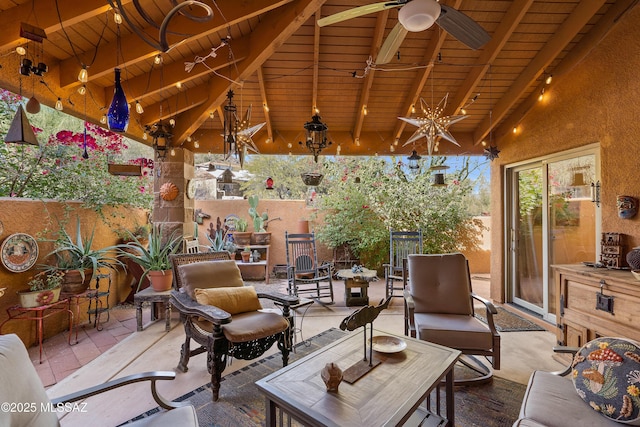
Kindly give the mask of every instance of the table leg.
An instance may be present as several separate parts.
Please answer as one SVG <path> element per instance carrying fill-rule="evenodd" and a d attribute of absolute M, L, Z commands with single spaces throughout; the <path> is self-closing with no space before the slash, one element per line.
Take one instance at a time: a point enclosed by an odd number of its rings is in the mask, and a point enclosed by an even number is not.
<path fill-rule="evenodd" d="M 166 324 L 165 328 L 166 332 L 169 332 L 171 328 L 170 324 L 171 314 L 171 303 L 167 301 L 165 303 L 165 312 Z"/>
<path fill-rule="evenodd" d="M 73 331 L 74 319 L 75 321 L 73 312 L 69 307 L 67 310 L 69 314 L 69 328 L 68 345 L 71 345 L 71 339 Z M 76 345 L 77 343 L 77 328 L 76 330 Z"/>
<path fill-rule="evenodd" d="M 266 400 L 266 424 L 264 424 L 268 427 L 276 427 L 276 406 L 275 402 L 274 402 L 268 398 Z"/>
<path fill-rule="evenodd" d="M 137 326 L 137 331 L 141 331 L 143 330 L 142 325 L 142 301 L 135 301 L 136 314 Z"/>
<path fill-rule="evenodd" d="M 449 371 L 446 375 L 446 382 L 445 387 L 446 391 L 445 395 L 446 401 L 446 406 L 448 425 L 450 427 L 455 427 L 455 413 L 454 390 L 454 370 L 453 365 Z"/>
<path fill-rule="evenodd" d="M 37 324 L 37 336 L 39 344 L 39 363 L 42 364 L 43 334 L 43 311 L 38 311 L 36 312 Z"/>

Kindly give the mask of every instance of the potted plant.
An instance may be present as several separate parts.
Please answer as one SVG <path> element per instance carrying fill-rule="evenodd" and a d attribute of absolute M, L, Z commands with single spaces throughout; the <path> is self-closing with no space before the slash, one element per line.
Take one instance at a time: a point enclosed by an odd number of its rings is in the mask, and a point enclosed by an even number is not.
<path fill-rule="evenodd" d="M 251 232 L 247 232 L 248 226 L 248 221 L 242 218 L 236 218 L 234 221 L 234 225 L 233 238 L 235 243 L 239 246 L 245 246 L 250 245 L 251 236 Z"/>
<path fill-rule="evenodd" d="M 73 237 L 61 225 L 57 238 L 54 242 L 54 250 L 47 255 L 55 257 L 55 265 L 43 265 L 44 270 L 48 272 L 61 271 L 65 274 L 61 291 L 65 293 L 78 294 L 83 292 L 87 289 L 92 278 L 100 269 L 105 268 L 114 270 L 119 266 L 124 268 L 124 264 L 114 256 L 118 246 L 109 246 L 98 249 L 93 249 L 93 242 L 95 230 L 95 225 L 90 235 L 82 235 L 80 218 L 77 217 L 76 231 Z"/>
<path fill-rule="evenodd" d="M 251 255 L 251 251 L 249 246 L 246 246 L 242 252 L 241 253 L 242 260 L 245 264 L 246 263 L 250 262 Z"/>
<path fill-rule="evenodd" d="M 148 276 L 152 287 L 156 292 L 170 290 L 173 278 L 169 256 L 176 253 L 180 250 L 182 236 L 175 232 L 171 234 L 165 242 L 163 242 L 161 225 L 154 224 L 151 229 L 149 236 L 148 246 L 133 236 L 134 240 L 129 243 L 119 245 L 120 253 L 121 256 L 131 260 L 141 266 L 144 271 L 139 281 L 138 290 L 145 277 Z"/>
<path fill-rule="evenodd" d="M 17 292 L 21 306 L 25 308 L 29 308 L 52 304 L 58 302 L 62 286 L 64 273 L 60 271 L 42 271 L 31 278 L 27 284 L 30 290 L 26 290 Z"/>
<path fill-rule="evenodd" d="M 250 207 L 248 211 L 253 220 L 254 230 L 252 237 L 252 244 L 261 245 L 266 245 L 270 244 L 271 233 L 266 231 L 266 224 L 268 220 L 268 212 L 258 213 L 257 207 L 259 202 L 259 198 L 256 194 L 248 197 L 248 200 Z"/>
<path fill-rule="evenodd" d="M 148 241 L 150 226 L 149 224 L 142 225 L 136 224 L 130 229 L 124 228 L 120 228 L 115 232 L 118 236 L 121 243 L 130 243 L 136 239 L 145 245 Z"/>
<path fill-rule="evenodd" d="M 232 242 L 227 239 L 227 234 L 228 228 L 226 225 L 223 229 L 220 218 L 218 216 L 216 226 L 214 229 L 213 224 L 214 223 L 210 223 L 209 234 L 208 232 L 207 237 L 211 245 L 211 251 L 216 252 L 228 251 L 231 254 L 235 254 L 236 249 L 236 245 Z"/>

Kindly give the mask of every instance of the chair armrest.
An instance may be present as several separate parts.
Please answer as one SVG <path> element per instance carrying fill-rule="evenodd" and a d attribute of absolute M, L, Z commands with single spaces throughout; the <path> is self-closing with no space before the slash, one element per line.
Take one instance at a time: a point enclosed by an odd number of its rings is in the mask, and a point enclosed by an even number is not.
<path fill-rule="evenodd" d="M 276 292 L 257 292 L 258 298 L 265 298 L 279 303 L 283 305 L 290 306 L 299 303 L 299 299 L 297 296 Z"/>
<path fill-rule="evenodd" d="M 120 378 L 63 396 L 56 398 L 50 400 L 53 405 L 75 402 L 92 396 L 130 384 L 145 381 L 150 381 L 152 395 L 159 406 L 169 410 L 184 406 L 189 405 L 189 402 L 171 402 L 164 398 L 158 393 L 156 384 L 158 380 L 174 380 L 176 375 L 174 371 L 154 371 L 150 372 L 146 372 L 130 375 Z"/>
<path fill-rule="evenodd" d="M 404 298 L 407 309 L 411 311 L 412 313 L 415 308 L 415 304 L 413 298 L 408 289 L 405 289 L 403 293 Z"/>
<path fill-rule="evenodd" d="M 499 335 L 495 326 L 493 315 L 497 314 L 497 310 L 495 306 L 489 300 L 478 295 L 472 292 L 471 294 L 472 298 L 480 302 L 485 305 L 486 311 L 486 316 L 487 324 L 489 328 L 494 336 Z"/>
<path fill-rule="evenodd" d="M 558 346 L 553 348 L 554 353 L 571 354 L 573 360 L 575 356 L 580 349 L 580 348 L 576 347 Z M 572 362 L 564 369 L 565 370 L 552 372 L 552 374 L 560 376 L 566 376 L 571 372 L 572 368 Z"/>
<path fill-rule="evenodd" d="M 188 294 L 172 290 L 171 293 L 171 304 L 182 314 L 192 316 L 198 316 L 212 323 L 220 325 L 230 323 L 232 318 L 231 314 L 214 306 L 201 304 L 194 300 Z"/>

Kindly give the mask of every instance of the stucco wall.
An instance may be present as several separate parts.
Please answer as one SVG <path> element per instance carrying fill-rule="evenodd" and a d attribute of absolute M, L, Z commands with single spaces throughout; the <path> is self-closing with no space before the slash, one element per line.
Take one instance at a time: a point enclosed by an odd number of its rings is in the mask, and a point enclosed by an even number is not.
<path fill-rule="evenodd" d="M 92 247 L 96 249 L 117 244 L 118 237 L 114 231 L 122 226 L 128 228 L 135 224 L 146 224 L 148 212 L 136 209 L 104 209 L 106 224 L 94 211 L 81 209 L 79 203 L 68 203 L 64 205 L 51 201 L 40 201 L 12 198 L 0 198 L 0 219 L 4 229 L 0 236 L 2 241 L 13 233 L 26 233 L 35 238 L 39 247 L 39 254 L 36 264 L 30 270 L 20 273 L 13 273 L 0 265 L 0 287 L 7 287 L 6 293 L 0 300 L 0 323 L 9 318 L 5 309 L 19 303 L 16 292 L 25 289 L 29 279 L 38 272 L 37 265 L 48 263 L 46 255 L 53 250 L 53 245 L 40 239 L 54 239 L 59 228 L 57 218 L 62 219 L 66 217 L 65 211 L 69 209 L 66 231 L 75 237 L 76 215 L 80 216 L 82 233 L 89 234 L 95 225 L 95 234 Z M 121 271 L 112 273 L 112 282 L 109 303 L 111 307 L 125 299 L 129 293 L 132 277 Z M 12 320 L 3 325 L 2 333 L 17 333 L 28 346 L 36 342 L 36 330 L 34 321 Z M 68 318 L 66 313 L 57 313 L 45 320 L 45 338 L 68 328 Z M 88 302 L 83 302 L 80 306 L 80 324 L 87 322 L 87 314 Z"/>
<path fill-rule="evenodd" d="M 564 75 L 554 75 L 553 82 L 545 93 L 545 101 L 535 105 L 520 123 L 518 135 L 510 134 L 497 140 L 498 147 L 501 151 L 498 159 L 493 161 L 491 171 L 492 252 L 491 263 L 492 278 L 491 297 L 499 302 L 504 302 L 504 243 L 503 226 L 504 184 L 503 179 L 504 165 L 599 142 L 601 148 L 602 218 L 602 231 L 607 232 L 617 232 L 627 235 L 627 249 L 640 245 L 640 216 L 627 220 L 618 218 L 616 208 L 616 195 L 626 195 L 640 197 L 640 183 L 637 177 L 640 164 L 640 128 L 639 113 L 640 85 L 637 80 L 640 67 L 640 34 L 637 29 L 640 18 L 640 8 L 634 7 L 589 54 L 584 60 Z"/>

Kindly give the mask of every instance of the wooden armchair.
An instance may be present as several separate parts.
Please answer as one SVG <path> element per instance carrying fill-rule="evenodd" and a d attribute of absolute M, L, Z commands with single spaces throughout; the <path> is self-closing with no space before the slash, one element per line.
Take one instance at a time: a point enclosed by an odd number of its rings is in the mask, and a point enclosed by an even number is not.
<path fill-rule="evenodd" d="M 185 373 L 191 356 L 207 352 L 207 367 L 210 374 L 214 401 L 218 400 L 221 378 L 227 362 L 227 357 L 249 360 L 260 357 L 276 342 L 282 354 L 283 366 L 287 365 L 292 346 L 293 317 L 289 306 L 298 303 L 298 297 L 274 292 L 253 292 L 253 287 L 245 287 L 235 261 L 231 260 L 228 252 L 212 252 L 193 254 L 179 254 L 171 256 L 174 272 L 174 288 L 171 293 L 171 302 L 178 311 L 185 330 L 185 341 L 182 347 L 178 369 Z M 259 297 L 275 301 L 282 309 L 282 315 L 271 312 L 259 311 Z M 190 344 L 191 338 L 201 346 L 192 350 Z M 208 306 L 199 302 L 208 299 Z M 238 305 L 233 302 L 241 301 Z"/>
<path fill-rule="evenodd" d="M 319 304 L 334 304 L 334 299 L 333 286 L 332 281 L 333 267 L 331 263 L 318 264 L 315 237 L 314 233 L 291 234 L 285 232 L 287 267 L 288 292 L 293 295 L 298 295 L 307 294 L 309 298 L 316 300 Z M 328 301 L 323 301 L 322 298 L 328 298 Z"/>
<path fill-rule="evenodd" d="M 422 231 L 390 231 L 389 258 L 389 263 L 383 265 L 385 272 L 385 294 L 388 299 L 389 296 L 402 297 L 405 286 L 403 271 L 403 260 L 407 258 L 409 254 L 421 254 L 423 251 Z M 402 288 L 393 286 L 395 282 L 399 282 L 403 284 Z M 396 290 L 400 292 L 394 296 Z"/>

